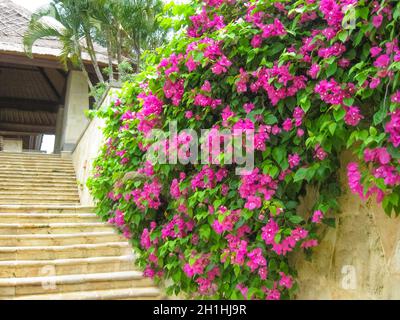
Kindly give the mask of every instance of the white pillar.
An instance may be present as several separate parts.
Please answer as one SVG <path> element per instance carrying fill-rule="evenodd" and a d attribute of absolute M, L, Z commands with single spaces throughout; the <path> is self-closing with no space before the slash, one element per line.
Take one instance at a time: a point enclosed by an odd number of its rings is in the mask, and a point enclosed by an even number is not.
<path fill-rule="evenodd" d="M 61 140 L 61 149 L 65 152 L 70 152 L 74 149 L 77 142 L 88 123 L 88 120 L 85 115 L 85 110 L 89 110 L 89 92 L 87 78 L 81 71 L 70 71 L 68 75 L 65 102 L 62 137 Z"/>
<path fill-rule="evenodd" d="M 62 105 L 60 105 L 58 109 L 56 121 L 56 128 L 54 146 L 54 153 L 58 154 L 61 150 L 61 145 L 63 130 L 63 124 L 64 106 Z"/>

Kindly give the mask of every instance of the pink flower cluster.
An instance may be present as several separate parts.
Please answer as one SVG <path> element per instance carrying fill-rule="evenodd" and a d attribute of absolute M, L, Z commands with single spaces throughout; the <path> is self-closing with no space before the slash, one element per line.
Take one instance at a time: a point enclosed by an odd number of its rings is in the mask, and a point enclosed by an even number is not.
<path fill-rule="evenodd" d="M 332 78 L 329 80 L 322 80 L 315 86 L 314 91 L 320 95 L 321 100 L 329 104 L 335 105 L 338 104 L 342 105 L 343 104 L 343 100 L 344 98 L 348 98 L 351 96 L 335 81 L 336 80 Z"/>
<path fill-rule="evenodd" d="M 236 210 L 228 211 L 226 207 L 222 206 L 221 206 L 218 211 L 216 217 L 217 217 L 212 224 L 212 227 L 216 233 L 221 234 L 226 231 L 232 231 L 234 227 L 236 222 L 239 220 L 240 216 L 240 210 Z M 221 219 L 220 216 L 224 218 Z"/>
<path fill-rule="evenodd" d="M 255 168 L 250 174 L 243 175 L 239 189 L 239 193 L 242 198 L 246 200 L 245 207 L 250 210 L 253 210 L 261 208 L 263 200 L 270 200 L 273 195 L 274 195 L 277 188 L 277 182 L 275 181 L 268 175 L 260 173 L 258 168 Z"/>
<path fill-rule="evenodd" d="M 358 107 L 354 106 L 349 106 L 351 107 L 345 107 L 346 114 L 345 115 L 344 119 L 345 123 L 351 126 L 357 126 L 361 120 L 361 119 L 365 118 L 360 114 L 360 111 Z"/>
<path fill-rule="evenodd" d="M 203 7 L 201 12 L 198 14 L 190 17 L 191 23 L 192 21 L 192 26 L 188 30 L 187 34 L 191 37 L 196 38 L 201 37 L 206 31 L 213 30 L 217 30 L 222 29 L 225 25 L 222 16 L 213 13 L 211 19 L 205 7 Z"/>
<path fill-rule="evenodd" d="M 175 107 L 179 105 L 183 95 L 184 91 L 184 80 L 180 79 L 174 82 L 168 79 L 165 83 L 163 89 L 166 98 L 171 99 L 172 99 L 172 103 Z"/>
<path fill-rule="evenodd" d="M 119 231 L 122 231 L 124 237 L 128 239 L 129 239 L 133 236 L 132 235 L 130 231 L 129 226 L 125 224 L 125 219 L 124 214 L 121 210 L 117 209 L 114 216 L 108 220 L 108 223 L 113 224 L 121 230 Z"/>
<path fill-rule="evenodd" d="M 389 136 L 389 140 L 393 145 L 395 147 L 399 147 L 400 145 L 400 109 L 397 109 L 397 110 L 390 114 L 391 118 L 390 121 L 386 123 L 385 130 Z M 398 94 L 396 95 L 400 96 L 400 91 L 396 93 Z"/>
<path fill-rule="evenodd" d="M 258 47 L 261 45 L 263 37 L 265 39 L 272 37 L 283 36 L 287 34 L 287 32 L 284 26 L 281 21 L 277 18 L 273 19 L 272 23 L 263 23 L 264 18 L 268 18 L 270 16 L 261 11 L 255 11 L 256 6 L 249 6 L 246 17 L 246 21 L 254 25 L 261 30 L 261 35 L 255 35 L 252 41 L 252 47 Z"/>
<path fill-rule="evenodd" d="M 217 285 L 214 281 L 214 279 L 218 276 L 220 276 L 220 271 L 218 267 L 215 267 L 208 272 L 207 273 L 206 277 L 200 277 L 195 280 L 198 285 L 198 292 L 203 295 L 213 295 L 217 289 Z"/>
<path fill-rule="evenodd" d="M 331 26 L 339 28 L 341 25 L 344 15 L 342 11 L 342 7 L 334 0 L 321 0 L 319 6 L 320 11 L 324 14 L 324 18 L 327 22 L 329 26 Z"/>
<path fill-rule="evenodd" d="M 162 186 L 156 179 L 151 182 L 145 182 L 142 188 L 138 188 L 129 193 L 125 195 L 125 200 L 128 201 L 133 200 L 138 208 L 142 210 L 149 208 L 158 209 L 161 204 L 160 200 L 160 196 L 162 188 Z"/>
<path fill-rule="evenodd" d="M 186 263 L 183 268 L 183 270 L 188 277 L 192 277 L 196 275 L 200 275 L 204 273 L 205 268 L 209 265 L 210 262 L 209 257 L 210 259 L 210 254 L 204 254 L 195 260 L 193 264 Z"/>
<path fill-rule="evenodd" d="M 277 254 L 282 255 L 286 255 L 287 253 L 292 251 L 298 242 L 308 237 L 308 231 L 300 227 L 295 228 L 297 229 L 292 230 L 290 236 L 283 239 L 278 243 L 275 239 L 280 230 L 278 225 L 276 221 L 271 218 L 266 225 L 262 228 L 262 232 L 261 236 L 267 245 L 272 245 L 272 250 L 276 252 Z"/>
<path fill-rule="evenodd" d="M 194 227 L 194 221 L 191 219 L 187 217 L 185 218 L 178 214 L 174 215 L 171 221 L 164 225 L 161 231 L 161 237 L 162 239 L 173 238 L 181 238 L 185 237 L 188 233 L 192 231 Z"/>
<path fill-rule="evenodd" d="M 221 182 L 227 175 L 228 173 L 227 169 L 223 168 L 218 169 L 216 172 L 209 166 L 208 165 L 204 165 L 200 172 L 199 172 L 195 175 L 191 181 L 191 184 L 192 190 L 196 190 L 197 188 L 202 189 L 211 188 L 209 189 L 214 188 L 217 182 Z"/>
<path fill-rule="evenodd" d="M 301 75 L 300 76 L 292 75 L 289 70 L 291 64 L 284 64 L 280 66 L 276 65 L 270 69 L 262 68 L 257 72 L 252 75 L 258 79 L 250 85 L 250 88 L 253 93 L 258 91 L 262 87 L 267 93 L 272 105 L 276 105 L 279 101 L 288 97 L 295 96 L 298 91 L 305 88 L 307 79 L 305 76 Z M 276 80 L 277 86 L 273 85 Z"/>

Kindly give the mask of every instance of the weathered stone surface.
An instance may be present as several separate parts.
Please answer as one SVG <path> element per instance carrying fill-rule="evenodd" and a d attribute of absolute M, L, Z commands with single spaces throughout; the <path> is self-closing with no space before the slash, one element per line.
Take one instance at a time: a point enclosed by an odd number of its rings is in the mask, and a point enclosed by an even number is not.
<path fill-rule="evenodd" d="M 304 261 L 303 257 L 296 257 L 300 290 L 297 295 L 297 299 L 400 299 L 400 219 L 386 216 L 380 205 L 373 199 L 366 202 L 360 200 L 358 196 L 351 194 L 348 188 L 345 169 L 349 161 L 353 158 L 350 153 L 345 153 L 342 158 L 341 178 L 344 192 L 340 199 L 341 212 L 337 217 L 336 229 L 329 228 L 323 236 L 320 245 L 314 252 L 311 262 Z M 309 205 L 302 204 L 302 209 L 310 210 L 315 194 L 310 193 L 304 201 Z"/>

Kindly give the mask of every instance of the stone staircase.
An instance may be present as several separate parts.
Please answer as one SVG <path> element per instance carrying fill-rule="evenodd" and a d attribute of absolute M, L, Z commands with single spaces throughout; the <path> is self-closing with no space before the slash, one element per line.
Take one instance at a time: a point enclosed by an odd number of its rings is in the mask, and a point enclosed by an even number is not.
<path fill-rule="evenodd" d="M 17 154 L 0 152 L 0 299 L 150 299 L 161 299 L 161 293 L 151 280 L 143 277 L 142 273 L 134 268 L 134 256 L 130 245 L 124 238 L 117 234 L 111 226 L 99 221 L 92 208 L 80 206 L 77 184 L 71 160 L 65 159 L 55 155 L 24 153 Z"/>

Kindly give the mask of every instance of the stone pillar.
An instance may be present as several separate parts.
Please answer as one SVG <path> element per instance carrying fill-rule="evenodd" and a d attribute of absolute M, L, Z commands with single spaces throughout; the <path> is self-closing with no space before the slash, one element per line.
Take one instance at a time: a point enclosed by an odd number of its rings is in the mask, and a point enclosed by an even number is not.
<path fill-rule="evenodd" d="M 84 111 L 89 109 L 89 90 L 86 76 L 80 71 L 71 70 L 68 75 L 65 102 L 61 140 L 61 150 L 64 152 L 72 152 L 76 144 L 89 122 Z"/>
<path fill-rule="evenodd" d="M 54 152 L 55 154 L 59 154 L 61 151 L 61 143 L 63 131 L 63 124 L 64 106 L 62 105 L 60 105 L 57 113 L 56 124 L 56 129 L 54 147 Z"/>

